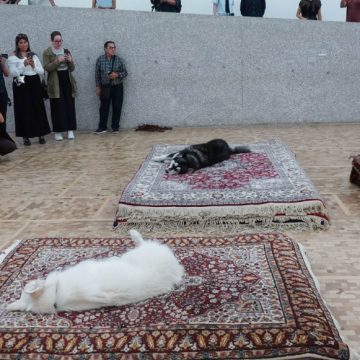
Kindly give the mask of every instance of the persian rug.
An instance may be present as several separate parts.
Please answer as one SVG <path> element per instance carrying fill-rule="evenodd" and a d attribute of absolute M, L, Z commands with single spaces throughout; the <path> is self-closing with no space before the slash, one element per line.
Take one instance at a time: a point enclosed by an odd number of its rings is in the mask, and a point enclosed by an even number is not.
<path fill-rule="evenodd" d="M 234 155 L 228 160 L 210 167 L 199 170 L 191 174 L 173 175 L 165 173 L 166 164 L 156 162 L 152 160 L 154 156 L 167 154 L 181 150 L 186 145 L 156 145 L 122 193 L 115 218 L 114 225 L 119 232 L 126 232 L 133 227 L 144 232 L 154 232 L 161 231 L 172 234 L 176 231 L 215 233 L 236 233 L 243 228 L 282 228 L 295 230 L 310 229 L 326 229 L 329 225 L 329 216 L 323 200 L 287 146 L 278 140 L 250 144 L 251 153 L 239 154 Z"/>
<path fill-rule="evenodd" d="M 41 315 L 19 312 L 6 312 L 3 305 L 19 298 L 23 285 L 31 279 L 46 276 L 50 271 L 71 265 L 85 259 L 120 255 L 133 245 L 129 238 L 107 239 L 37 238 L 21 242 L 5 256 L 0 267 L 0 359 L 170 359 L 174 360 L 191 359 L 272 359 L 277 358 L 298 359 L 349 359 L 349 348 L 341 339 L 332 317 L 318 291 L 302 248 L 282 233 L 246 234 L 227 237 L 182 237 L 157 239 L 170 246 L 185 269 L 185 275 L 181 284 L 169 293 L 130 305 L 79 312 L 60 312 L 50 315 Z"/>

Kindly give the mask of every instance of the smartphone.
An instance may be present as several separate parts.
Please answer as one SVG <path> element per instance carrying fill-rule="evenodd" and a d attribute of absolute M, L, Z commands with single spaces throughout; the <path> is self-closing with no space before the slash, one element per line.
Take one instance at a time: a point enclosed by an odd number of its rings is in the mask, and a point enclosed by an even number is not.
<path fill-rule="evenodd" d="M 33 59 L 34 53 L 30 51 L 30 52 L 27 53 L 27 58 L 31 59 L 32 57 Z"/>
<path fill-rule="evenodd" d="M 64 49 L 64 55 L 70 55 L 70 51 L 68 49 Z"/>
<path fill-rule="evenodd" d="M 4 54 L 6 53 L 0 55 L 2 58 L 8 59 L 8 54 Z"/>

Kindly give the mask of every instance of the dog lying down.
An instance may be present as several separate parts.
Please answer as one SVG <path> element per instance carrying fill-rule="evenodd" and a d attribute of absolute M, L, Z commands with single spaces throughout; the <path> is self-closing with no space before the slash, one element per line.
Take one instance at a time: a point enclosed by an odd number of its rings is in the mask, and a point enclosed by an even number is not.
<path fill-rule="evenodd" d="M 130 230 L 130 235 L 137 246 L 120 256 L 96 260 L 92 259 L 83 261 L 74 266 L 62 270 L 50 272 L 45 280 L 33 280 L 28 283 L 23 290 L 20 299 L 8 305 L 6 310 L 13 311 L 30 311 L 36 313 L 52 313 L 56 311 L 79 311 L 93 309 L 108 306 L 118 306 L 133 303 L 166 293 L 172 290 L 174 286 L 180 283 L 184 274 L 184 268 L 178 261 L 169 247 L 156 241 L 145 241 L 137 230 Z"/>
<path fill-rule="evenodd" d="M 249 148 L 242 146 L 231 148 L 225 140 L 221 139 L 215 139 L 206 143 L 191 145 L 178 152 L 166 155 L 154 157 L 153 160 L 159 162 L 165 162 L 169 164 L 165 171 L 171 174 L 184 174 L 188 172 L 193 172 L 199 169 L 210 166 L 229 159 L 232 154 L 245 153 L 252 152 Z"/>

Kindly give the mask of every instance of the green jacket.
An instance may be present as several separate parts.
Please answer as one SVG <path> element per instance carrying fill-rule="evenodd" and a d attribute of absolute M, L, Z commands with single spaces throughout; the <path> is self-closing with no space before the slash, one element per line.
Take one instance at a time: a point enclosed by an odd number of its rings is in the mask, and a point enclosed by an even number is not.
<path fill-rule="evenodd" d="M 57 57 L 53 52 L 51 46 L 43 52 L 43 66 L 45 70 L 48 74 L 47 81 L 47 86 L 48 90 L 49 98 L 60 98 L 59 80 L 58 78 L 57 69 L 58 65 L 56 61 Z M 72 86 L 72 96 L 76 98 L 77 92 L 77 87 L 76 82 L 72 74 L 75 68 L 75 66 L 73 62 L 68 63 L 68 68 L 71 86 Z"/>

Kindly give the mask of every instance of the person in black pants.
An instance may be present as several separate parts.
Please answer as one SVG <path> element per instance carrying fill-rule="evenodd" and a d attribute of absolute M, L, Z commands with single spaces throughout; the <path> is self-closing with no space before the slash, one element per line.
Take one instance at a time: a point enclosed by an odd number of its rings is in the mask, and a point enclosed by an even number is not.
<path fill-rule="evenodd" d="M 102 134 L 107 132 L 107 124 L 110 107 L 112 103 L 112 121 L 111 126 L 113 134 L 119 132 L 119 126 L 122 108 L 123 98 L 123 79 L 128 75 L 123 60 L 115 54 L 116 50 L 116 44 L 112 41 L 107 41 L 104 45 L 104 55 L 101 55 L 97 60 L 95 70 L 96 93 L 100 98 L 100 108 L 99 112 L 100 118 L 97 130 L 93 133 L 98 134 Z"/>
<path fill-rule="evenodd" d="M 4 75 L 7 77 L 10 73 L 7 65 L 5 57 L 0 55 L 0 155 L 4 155 L 9 153 L 13 151 L 17 148 L 15 143 L 7 133 L 6 130 L 6 117 L 8 101 L 8 96 L 4 80 Z"/>

